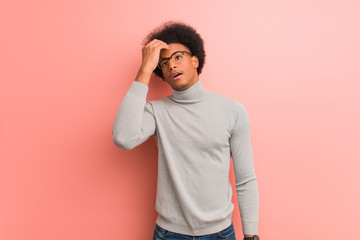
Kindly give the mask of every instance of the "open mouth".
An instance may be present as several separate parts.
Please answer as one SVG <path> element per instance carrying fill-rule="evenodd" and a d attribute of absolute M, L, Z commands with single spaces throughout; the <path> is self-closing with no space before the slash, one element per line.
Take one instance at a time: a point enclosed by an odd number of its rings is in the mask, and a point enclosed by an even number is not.
<path fill-rule="evenodd" d="M 177 73 L 175 73 L 171 75 L 172 80 L 173 79 L 177 79 L 181 77 L 180 76 L 183 74 L 179 72 Z"/>

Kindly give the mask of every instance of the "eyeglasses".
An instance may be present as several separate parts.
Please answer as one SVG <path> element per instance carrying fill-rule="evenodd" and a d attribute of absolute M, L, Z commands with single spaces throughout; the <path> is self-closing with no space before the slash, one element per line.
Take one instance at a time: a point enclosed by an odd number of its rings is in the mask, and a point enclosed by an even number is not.
<path fill-rule="evenodd" d="M 158 63 L 158 67 L 162 70 L 164 70 L 168 65 L 170 59 L 175 63 L 177 64 L 182 62 L 185 54 L 186 53 L 192 56 L 193 56 L 192 54 L 186 51 L 175 51 L 170 57 L 166 58 L 162 58 Z"/>

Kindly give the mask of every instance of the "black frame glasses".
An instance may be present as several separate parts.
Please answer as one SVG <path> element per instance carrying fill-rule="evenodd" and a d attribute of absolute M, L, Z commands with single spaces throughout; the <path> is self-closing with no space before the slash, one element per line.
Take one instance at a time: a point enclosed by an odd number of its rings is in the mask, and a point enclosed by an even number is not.
<path fill-rule="evenodd" d="M 186 53 L 192 56 L 194 55 L 189 52 L 185 51 L 175 51 L 175 52 L 171 54 L 171 56 L 167 58 L 161 58 L 163 59 L 159 60 L 158 64 L 158 68 L 161 70 L 162 70 L 168 66 L 168 63 L 171 60 L 175 63 L 181 63 L 183 60 L 183 58 L 179 59 L 177 59 L 173 56 L 176 56 L 174 55 L 180 52 L 184 57 L 185 53 Z M 165 66 L 161 66 L 164 64 L 162 63 L 167 63 Z"/>

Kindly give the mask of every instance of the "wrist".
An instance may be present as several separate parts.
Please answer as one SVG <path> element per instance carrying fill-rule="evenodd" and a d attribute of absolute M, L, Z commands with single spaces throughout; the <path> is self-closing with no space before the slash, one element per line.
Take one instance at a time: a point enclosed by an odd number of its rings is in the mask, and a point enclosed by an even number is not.
<path fill-rule="evenodd" d="M 151 75 L 154 70 L 152 67 L 147 67 L 145 63 L 145 65 L 142 64 L 139 69 L 138 73 L 142 74 Z"/>
<path fill-rule="evenodd" d="M 257 235 L 244 235 L 244 240 L 260 240 L 259 236 Z"/>
<path fill-rule="evenodd" d="M 151 70 L 151 72 L 144 70 L 141 68 L 140 68 L 135 79 L 135 81 L 140 82 L 148 86 L 149 84 L 152 72 Z"/>

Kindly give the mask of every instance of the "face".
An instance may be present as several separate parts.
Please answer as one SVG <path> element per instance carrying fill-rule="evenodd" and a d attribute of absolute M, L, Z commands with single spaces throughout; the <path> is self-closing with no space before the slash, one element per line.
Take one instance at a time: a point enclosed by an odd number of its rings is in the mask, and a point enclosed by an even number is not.
<path fill-rule="evenodd" d="M 182 60 L 180 63 L 176 63 L 171 59 L 169 60 L 167 65 L 162 69 L 164 81 L 165 81 L 174 89 L 178 91 L 182 91 L 187 89 L 197 82 L 199 79 L 197 71 L 197 68 L 199 64 L 197 56 L 192 56 L 186 53 L 182 56 Z M 176 43 L 172 43 L 174 44 L 169 44 L 169 49 L 162 49 L 160 53 L 160 60 L 164 58 L 168 58 L 175 52 L 179 51 L 183 51 L 190 52 L 190 51 L 186 46 Z"/>

